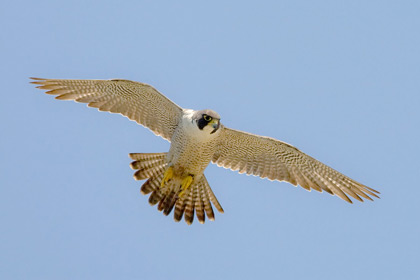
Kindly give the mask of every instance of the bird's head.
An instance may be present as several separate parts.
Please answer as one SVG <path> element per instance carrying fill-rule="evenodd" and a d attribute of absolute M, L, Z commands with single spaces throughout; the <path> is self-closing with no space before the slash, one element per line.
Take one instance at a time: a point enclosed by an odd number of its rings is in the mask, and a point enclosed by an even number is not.
<path fill-rule="evenodd" d="M 196 111 L 194 114 L 192 118 L 193 120 L 201 131 L 207 132 L 211 134 L 214 134 L 219 129 L 220 125 L 220 116 L 216 112 L 206 109 L 208 110 L 204 110 Z"/>

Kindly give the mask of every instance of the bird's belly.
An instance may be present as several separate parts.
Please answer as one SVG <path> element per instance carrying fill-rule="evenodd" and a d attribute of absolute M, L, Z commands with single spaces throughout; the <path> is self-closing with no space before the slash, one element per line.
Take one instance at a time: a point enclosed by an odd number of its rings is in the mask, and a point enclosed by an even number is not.
<path fill-rule="evenodd" d="M 168 154 L 168 161 L 169 165 L 173 166 L 174 170 L 174 175 L 181 178 L 188 175 L 192 175 L 196 177 L 201 177 L 205 169 L 211 161 L 214 151 L 215 145 L 211 142 L 203 142 L 196 139 L 181 139 L 184 141 L 172 141 L 170 150 Z"/>

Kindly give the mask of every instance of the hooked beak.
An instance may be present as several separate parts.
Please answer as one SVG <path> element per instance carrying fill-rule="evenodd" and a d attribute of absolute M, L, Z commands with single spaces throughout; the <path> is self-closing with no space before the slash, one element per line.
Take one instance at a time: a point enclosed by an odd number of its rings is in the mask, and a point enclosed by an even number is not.
<path fill-rule="evenodd" d="M 213 134 L 214 133 L 219 129 L 220 125 L 220 120 L 216 119 L 213 119 L 210 123 L 213 128 L 213 131 L 209 134 Z"/>

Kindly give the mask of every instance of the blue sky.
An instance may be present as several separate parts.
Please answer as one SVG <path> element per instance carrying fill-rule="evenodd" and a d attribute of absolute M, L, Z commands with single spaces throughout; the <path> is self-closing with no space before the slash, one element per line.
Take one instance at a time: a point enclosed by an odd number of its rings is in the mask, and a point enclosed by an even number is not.
<path fill-rule="evenodd" d="M 0 279 L 336 279 L 418 279 L 420 221 L 419 195 L 420 89 L 420 5 L 418 1 L 216 1 L 207 4 L 201 1 L 40 1 L 5 1 L 0 8 L 2 100 L 0 104 L 1 133 L 0 142 L 0 251 Z M 218 112 L 226 126 L 283 140 L 360 182 L 381 191 L 381 199 L 372 202 L 349 204 L 325 193 L 309 192 L 282 182 L 274 182 L 240 174 L 210 165 L 205 174 L 226 212 L 216 216 L 216 221 L 188 226 L 163 215 L 148 204 L 147 197 L 138 194 L 141 183 L 133 180 L 128 152 L 166 152 L 170 144 L 122 116 L 97 111 L 82 104 L 54 100 L 27 82 L 30 76 L 50 78 L 110 79 L 123 78 L 151 84 L 182 107 L 198 109 L 210 108 Z"/>

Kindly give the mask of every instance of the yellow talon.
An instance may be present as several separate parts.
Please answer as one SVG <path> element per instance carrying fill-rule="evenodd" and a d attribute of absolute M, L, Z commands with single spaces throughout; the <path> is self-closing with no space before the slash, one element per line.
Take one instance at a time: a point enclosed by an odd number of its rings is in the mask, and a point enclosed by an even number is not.
<path fill-rule="evenodd" d="M 193 176 L 189 175 L 183 179 L 181 186 L 182 191 L 179 193 L 179 197 L 181 197 L 185 195 L 185 193 L 188 189 L 192 183 L 193 181 Z"/>
<path fill-rule="evenodd" d="M 163 180 L 162 180 L 161 184 L 161 188 L 163 188 L 166 183 L 173 178 L 173 167 L 171 166 L 167 168 L 164 174 Z"/>

